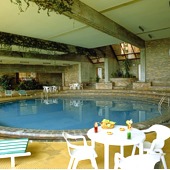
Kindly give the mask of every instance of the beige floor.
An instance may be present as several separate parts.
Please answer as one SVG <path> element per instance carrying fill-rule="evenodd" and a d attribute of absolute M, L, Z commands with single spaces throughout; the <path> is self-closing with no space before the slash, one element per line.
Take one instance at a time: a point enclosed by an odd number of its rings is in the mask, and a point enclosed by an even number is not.
<path fill-rule="evenodd" d="M 31 156 L 25 157 L 16 158 L 16 169 L 67 169 L 67 167 L 69 160 L 69 156 L 67 151 L 67 147 L 65 142 L 34 142 L 28 144 L 28 149 L 32 154 Z M 104 168 L 103 161 L 104 163 L 103 152 L 103 145 L 101 144 L 97 144 L 96 147 L 96 151 L 98 155 L 97 160 L 98 168 L 102 169 Z M 167 163 L 168 168 L 170 168 L 170 138 L 168 139 L 167 139 L 164 147 L 164 151 L 166 154 L 165 156 Z M 110 169 L 113 169 L 114 165 L 113 158 L 114 160 L 114 154 L 115 152 L 119 152 L 119 147 L 115 147 L 114 146 L 110 147 Z M 0 169 L 10 169 L 10 161 L 9 157 L 4 159 L 0 159 Z M 85 160 L 87 161 L 82 161 L 79 163 L 77 168 L 82 169 L 93 169 L 89 160 Z M 126 156 L 130 155 L 132 147 L 125 147 L 125 156 Z M 152 133 L 147 135 L 147 139 L 151 141 L 155 138 L 155 135 L 156 134 Z"/>

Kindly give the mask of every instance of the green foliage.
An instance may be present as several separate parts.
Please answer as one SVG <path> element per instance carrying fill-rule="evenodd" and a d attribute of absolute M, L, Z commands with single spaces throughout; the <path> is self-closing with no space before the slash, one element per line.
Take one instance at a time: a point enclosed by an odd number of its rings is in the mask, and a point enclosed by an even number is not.
<path fill-rule="evenodd" d="M 73 0 L 61 0 L 63 1 L 57 0 L 45 0 L 41 1 L 33 0 L 10 0 L 12 3 L 18 5 L 18 7 L 21 13 L 22 12 L 23 12 L 27 10 L 28 7 L 29 9 L 30 3 L 30 2 L 34 2 L 38 7 L 38 12 L 39 14 L 41 10 L 45 10 L 47 11 L 47 15 L 50 16 L 49 12 L 56 12 L 57 14 L 61 14 L 65 12 L 69 12 L 72 13 L 71 9 L 72 3 L 73 5 Z M 26 7 L 24 11 L 23 6 L 25 6 L 26 4 Z"/>
<path fill-rule="evenodd" d="M 29 90 L 42 89 L 42 85 L 41 85 L 33 79 L 34 80 L 25 81 L 21 81 L 20 83 L 16 88 L 16 90 Z"/>
<path fill-rule="evenodd" d="M 123 61 L 123 65 L 124 69 L 123 67 L 124 73 L 120 68 L 116 70 L 116 72 L 111 74 L 112 77 L 115 78 L 130 78 L 134 76 L 129 73 L 131 64 L 130 60 L 127 58 Z"/>
<path fill-rule="evenodd" d="M 116 72 L 111 74 L 112 77 L 115 78 L 122 78 L 123 76 L 123 71 L 121 69 L 117 69 Z"/>
<path fill-rule="evenodd" d="M 100 79 L 100 77 L 98 75 L 96 78 L 96 82 L 98 83 Z"/>
<path fill-rule="evenodd" d="M 12 85 L 14 84 L 15 77 L 10 76 L 6 75 L 2 75 L 4 76 L 0 77 L 0 85 L 3 89 L 4 90 L 11 90 L 12 89 Z"/>
<path fill-rule="evenodd" d="M 125 74 L 124 77 L 126 78 L 130 78 L 131 76 L 129 72 L 130 71 L 130 67 L 131 63 L 129 59 L 127 57 L 124 61 Z"/>

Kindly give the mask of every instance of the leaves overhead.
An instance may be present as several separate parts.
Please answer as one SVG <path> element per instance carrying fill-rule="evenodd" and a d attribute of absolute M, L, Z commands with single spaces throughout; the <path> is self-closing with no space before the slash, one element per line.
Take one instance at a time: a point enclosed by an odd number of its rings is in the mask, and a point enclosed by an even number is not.
<path fill-rule="evenodd" d="M 21 0 L 23 1 L 19 0 L 10 0 L 11 2 L 12 3 L 18 5 L 19 11 L 22 12 L 26 11 L 29 7 L 31 2 L 34 2 L 38 7 L 38 11 L 36 12 L 40 13 L 41 10 L 45 10 L 47 11 L 47 15 L 50 16 L 50 12 L 54 12 L 58 14 L 61 14 L 65 12 L 69 12 L 72 13 L 72 11 L 71 7 L 73 3 L 73 0 Z M 26 8 L 24 9 L 23 10 L 23 6 L 26 4 Z M 24 2 L 25 4 L 23 4 Z"/>

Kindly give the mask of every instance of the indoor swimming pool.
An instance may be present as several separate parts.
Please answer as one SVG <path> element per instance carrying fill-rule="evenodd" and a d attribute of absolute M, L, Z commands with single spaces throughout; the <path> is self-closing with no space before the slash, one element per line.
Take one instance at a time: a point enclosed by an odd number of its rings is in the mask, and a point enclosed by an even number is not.
<path fill-rule="evenodd" d="M 90 99 L 80 98 L 82 99 L 74 98 L 51 98 L 47 99 L 33 99 L 13 101 L 2 103 L 0 105 L 0 126 L 15 128 L 31 129 L 42 130 L 63 130 L 84 129 L 88 129 L 92 127 L 95 122 L 101 122 L 102 119 L 108 119 L 113 121 L 120 125 L 125 125 L 126 120 L 132 119 L 134 123 L 142 122 L 159 116 L 163 113 L 158 112 L 158 104 L 154 102 L 150 102 L 146 101 L 138 100 L 123 98 L 98 98 Z"/>

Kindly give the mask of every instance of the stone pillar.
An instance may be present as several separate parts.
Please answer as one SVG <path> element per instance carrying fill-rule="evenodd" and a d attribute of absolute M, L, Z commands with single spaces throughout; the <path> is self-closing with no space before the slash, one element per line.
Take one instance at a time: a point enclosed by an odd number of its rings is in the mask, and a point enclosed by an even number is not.
<path fill-rule="evenodd" d="M 81 69 L 82 71 L 81 67 L 81 63 L 79 63 L 78 66 L 78 80 L 80 84 L 82 82 L 82 78 L 81 73 L 82 72 Z"/>
<path fill-rule="evenodd" d="M 104 58 L 104 69 L 105 73 L 104 71 L 105 77 L 105 82 L 108 82 L 109 81 L 108 68 L 109 70 L 108 65 L 108 58 Z"/>
<path fill-rule="evenodd" d="M 146 81 L 146 51 L 143 47 L 143 49 L 141 49 L 140 56 L 141 70 L 141 71 L 140 74 L 141 72 L 140 78 L 141 80 L 139 81 L 144 82 Z"/>

